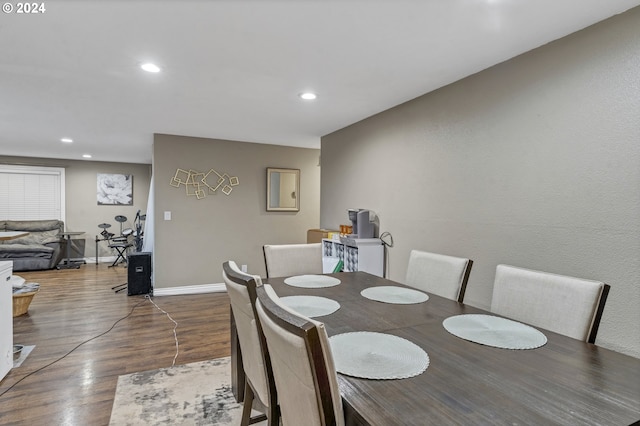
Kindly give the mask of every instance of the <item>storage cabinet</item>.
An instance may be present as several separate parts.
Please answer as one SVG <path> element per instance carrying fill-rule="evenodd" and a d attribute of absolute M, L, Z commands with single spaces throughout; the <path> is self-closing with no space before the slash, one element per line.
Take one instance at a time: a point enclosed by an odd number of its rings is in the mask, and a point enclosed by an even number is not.
<path fill-rule="evenodd" d="M 5 377 L 8 372 L 13 368 L 13 305 L 12 286 L 10 280 L 12 273 L 13 262 L 9 261 L 1 261 L 0 264 L 0 380 Z"/>
<path fill-rule="evenodd" d="M 340 260 L 343 262 L 343 271 L 347 272 L 362 271 L 367 272 L 382 277 L 384 272 L 384 248 L 381 240 L 377 238 L 357 239 L 343 237 L 339 240 L 327 239 L 322 239 L 323 249 L 323 273 L 331 273 Z"/>

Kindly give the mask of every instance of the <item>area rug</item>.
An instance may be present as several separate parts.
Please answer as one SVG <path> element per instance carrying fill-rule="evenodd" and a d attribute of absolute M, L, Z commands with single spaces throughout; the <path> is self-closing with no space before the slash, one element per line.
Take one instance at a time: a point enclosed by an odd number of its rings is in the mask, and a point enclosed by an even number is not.
<path fill-rule="evenodd" d="M 230 357 L 217 359 L 119 376 L 117 384 L 116 393 L 109 426 L 146 425 L 239 425 L 243 407 L 236 402 L 231 390 L 230 371 Z"/>

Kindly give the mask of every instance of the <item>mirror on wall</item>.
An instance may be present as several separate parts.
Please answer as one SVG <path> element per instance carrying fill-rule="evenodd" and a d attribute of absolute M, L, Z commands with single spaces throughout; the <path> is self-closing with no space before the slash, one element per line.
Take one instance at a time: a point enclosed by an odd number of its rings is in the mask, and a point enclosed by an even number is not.
<path fill-rule="evenodd" d="M 267 168 L 267 211 L 299 211 L 299 193 L 300 173 L 300 169 Z"/>

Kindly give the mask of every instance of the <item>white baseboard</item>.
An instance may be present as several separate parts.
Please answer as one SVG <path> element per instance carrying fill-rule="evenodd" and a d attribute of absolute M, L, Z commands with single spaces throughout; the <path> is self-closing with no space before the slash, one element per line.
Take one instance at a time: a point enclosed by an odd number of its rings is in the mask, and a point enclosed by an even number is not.
<path fill-rule="evenodd" d="M 102 257 L 98 257 L 98 263 L 112 263 L 116 260 L 117 256 L 106 256 Z M 85 257 L 84 259 L 87 264 L 95 264 L 96 262 L 96 258 L 94 257 Z"/>
<path fill-rule="evenodd" d="M 215 284 L 209 284 L 173 287 L 163 288 L 153 288 L 153 295 L 155 296 L 185 295 L 194 294 L 210 293 L 221 292 L 226 292 L 226 288 L 224 283 L 219 283 Z"/>
<path fill-rule="evenodd" d="M 153 295 L 156 296 L 187 295 L 194 294 L 214 293 L 221 292 L 226 292 L 226 288 L 224 283 L 215 283 L 213 284 L 208 284 L 160 288 L 153 288 Z M 98 263 L 111 263 L 116 260 L 116 256 L 112 256 L 110 257 L 98 257 Z M 86 257 L 85 259 L 88 264 L 92 263 L 95 264 L 95 257 Z"/>

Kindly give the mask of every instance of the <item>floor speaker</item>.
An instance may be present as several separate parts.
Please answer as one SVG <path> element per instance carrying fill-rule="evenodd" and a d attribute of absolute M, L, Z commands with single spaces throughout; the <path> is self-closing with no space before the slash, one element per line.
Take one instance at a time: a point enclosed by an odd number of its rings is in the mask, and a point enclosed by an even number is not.
<path fill-rule="evenodd" d="M 128 254 L 127 260 L 128 266 L 128 284 L 127 282 L 128 295 L 132 295 L 147 294 L 151 292 L 151 252 L 137 252 Z"/>

